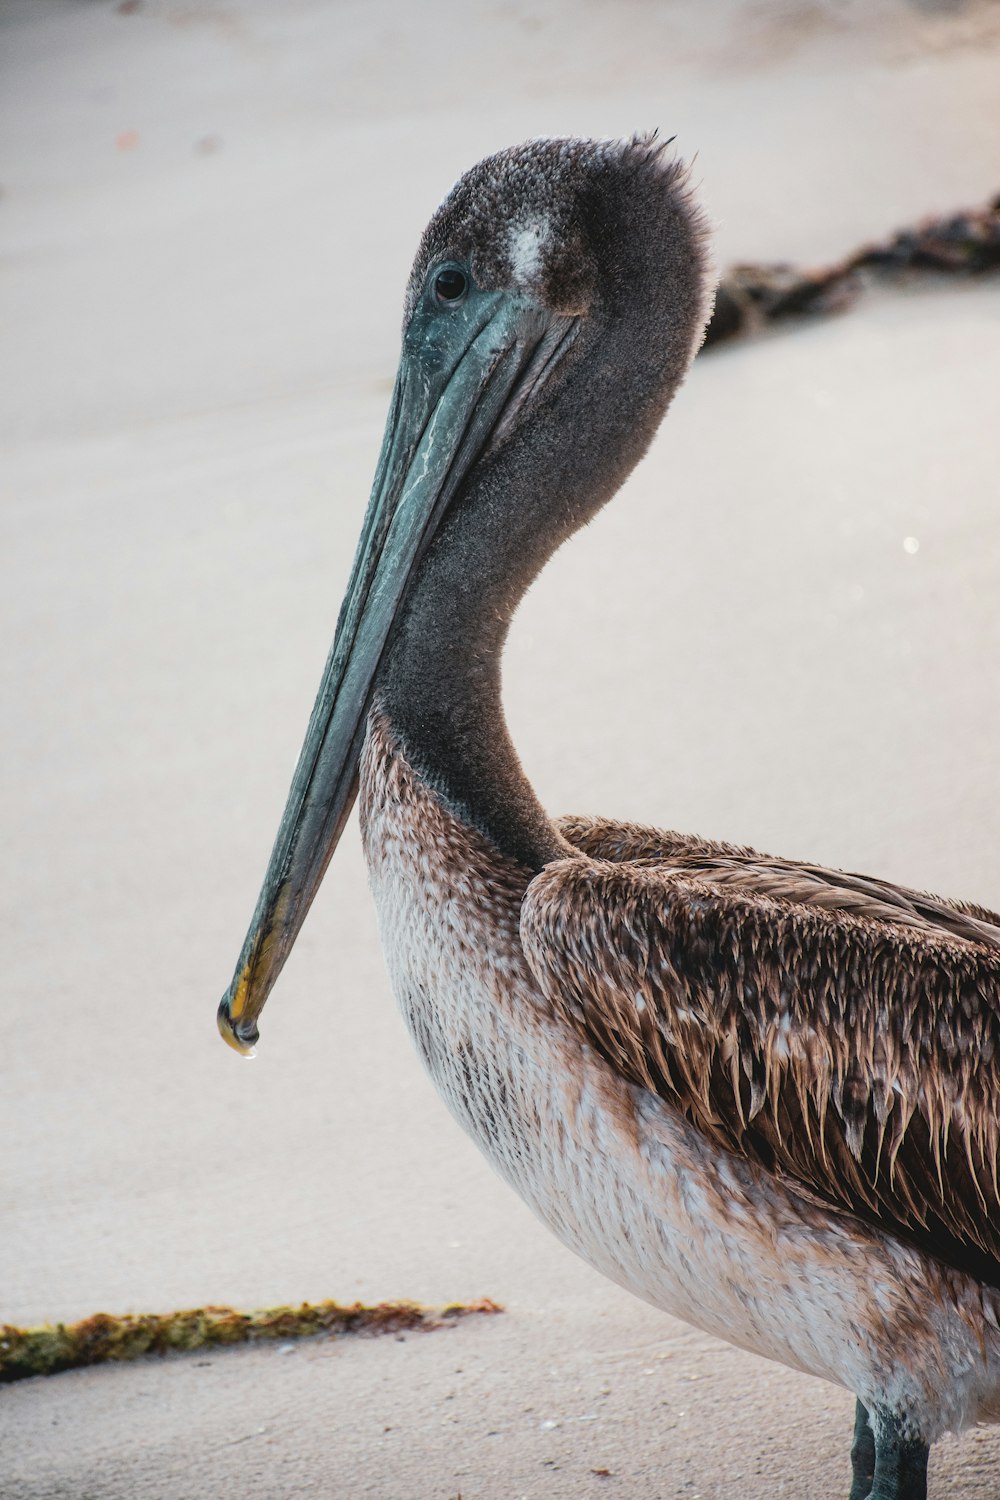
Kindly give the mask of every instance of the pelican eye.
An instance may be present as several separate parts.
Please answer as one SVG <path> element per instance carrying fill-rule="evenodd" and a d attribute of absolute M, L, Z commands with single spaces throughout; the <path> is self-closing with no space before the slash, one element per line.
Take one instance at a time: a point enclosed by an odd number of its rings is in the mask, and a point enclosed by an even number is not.
<path fill-rule="evenodd" d="M 439 304 L 455 304 L 465 297 L 469 284 L 469 279 L 465 272 L 454 266 L 449 266 L 440 270 L 433 281 L 434 292 Z"/>

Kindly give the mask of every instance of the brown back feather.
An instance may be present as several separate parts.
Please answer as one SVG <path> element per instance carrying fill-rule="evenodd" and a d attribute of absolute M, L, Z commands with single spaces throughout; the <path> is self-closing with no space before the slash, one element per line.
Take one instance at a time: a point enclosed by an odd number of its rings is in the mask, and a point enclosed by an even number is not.
<path fill-rule="evenodd" d="M 1000 1190 L 997 1170 L 1000 1106 L 1000 916 L 878 881 L 636 826 L 564 820 L 562 834 L 591 858 L 552 863 L 531 883 L 521 911 L 524 950 L 550 1002 L 621 1074 L 669 1101 L 716 1143 L 991 1284 L 1000 1286 Z"/>

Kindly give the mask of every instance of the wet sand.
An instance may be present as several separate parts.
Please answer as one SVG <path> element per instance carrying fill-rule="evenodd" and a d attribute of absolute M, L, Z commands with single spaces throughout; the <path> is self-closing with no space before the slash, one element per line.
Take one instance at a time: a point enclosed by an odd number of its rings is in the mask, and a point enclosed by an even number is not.
<path fill-rule="evenodd" d="M 7 0 L 0 10 L 3 499 L 0 514 L 6 1035 L 0 1105 L 6 1227 L 0 1246 L 0 1321 L 18 1323 L 216 1303 L 496 1297 L 506 1314 L 433 1334 L 241 1351 L 69 1374 L 6 1388 L 0 1401 L 0 1492 L 6 1500 L 257 1497 L 507 1500 L 511 1497 L 834 1497 L 846 1493 L 852 1398 L 728 1348 L 639 1304 L 572 1258 L 490 1172 L 423 1078 L 388 994 L 355 829 L 351 827 L 263 1022 L 259 1058 L 245 1065 L 219 1043 L 213 1019 L 250 915 L 336 616 L 377 452 L 397 351 L 401 291 L 421 226 L 457 174 L 484 152 L 537 133 L 619 134 L 658 124 L 695 163 L 723 264 L 735 259 L 828 260 L 925 213 L 982 201 L 1000 188 L 1000 7 L 867 4 L 384 5 L 146 0 L 136 8 Z M 996 282 L 873 295 L 855 312 L 700 359 L 649 456 L 615 504 L 557 557 L 518 615 L 504 673 L 512 732 L 546 806 L 686 828 L 1000 905 L 998 440 L 1000 287 Z M 932 1454 L 931 1496 L 968 1500 L 996 1494 L 1000 1432 L 946 1439 Z"/>

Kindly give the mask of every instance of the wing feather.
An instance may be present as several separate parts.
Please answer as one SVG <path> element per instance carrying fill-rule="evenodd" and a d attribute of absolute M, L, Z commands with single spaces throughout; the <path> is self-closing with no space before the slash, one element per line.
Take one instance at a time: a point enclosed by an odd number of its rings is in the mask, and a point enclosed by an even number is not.
<path fill-rule="evenodd" d="M 522 906 L 521 933 L 526 955 L 549 1001 L 625 1078 L 663 1097 L 713 1140 L 839 1208 L 871 1221 L 994 1285 L 1000 1285 L 1000 1193 L 997 1164 L 1000 1108 L 1000 918 L 987 911 L 876 881 L 654 830 L 578 821 L 562 823 L 562 832 L 588 856 L 550 864 L 531 883 Z"/>

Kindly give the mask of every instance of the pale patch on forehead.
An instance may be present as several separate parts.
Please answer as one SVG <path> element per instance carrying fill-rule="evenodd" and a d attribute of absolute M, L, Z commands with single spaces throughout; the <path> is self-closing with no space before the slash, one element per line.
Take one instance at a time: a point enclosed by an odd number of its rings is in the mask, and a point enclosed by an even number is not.
<path fill-rule="evenodd" d="M 550 223 L 546 215 L 515 225 L 509 230 L 508 249 L 514 281 L 519 285 L 530 286 L 536 282 L 542 270 L 544 253 L 550 238 Z"/>

